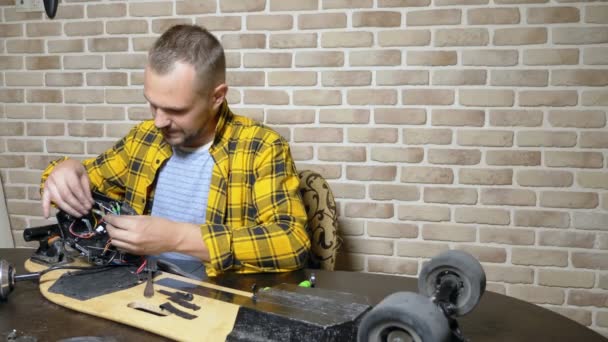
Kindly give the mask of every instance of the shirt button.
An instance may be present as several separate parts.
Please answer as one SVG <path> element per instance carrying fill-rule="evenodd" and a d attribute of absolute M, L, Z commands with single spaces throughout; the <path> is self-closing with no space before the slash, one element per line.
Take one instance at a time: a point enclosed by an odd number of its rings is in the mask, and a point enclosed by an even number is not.
<path fill-rule="evenodd" d="M 156 161 L 156 164 L 159 164 L 160 162 L 160 161 L 158 158 Z"/>

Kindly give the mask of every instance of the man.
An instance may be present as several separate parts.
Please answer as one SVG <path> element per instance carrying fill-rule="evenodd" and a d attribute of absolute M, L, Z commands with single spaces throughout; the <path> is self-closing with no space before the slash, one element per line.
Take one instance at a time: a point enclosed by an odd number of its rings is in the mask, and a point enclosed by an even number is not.
<path fill-rule="evenodd" d="M 287 142 L 277 133 L 249 119 L 231 113 L 225 100 L 228 88 L 225 82 L 225 59 L 223 49 L 217 39 L 202 27 L 179 25 L 171 28 L 160 37 L 150 51 L 144 79 L 144 94 L 150 105 L 153 119 L 140 123 L 110 149 L 96 158 L 80 162 L 66 158 L 51 163 L 42 176 L 42 203 L 45 216 L 49 216 L 51 203 L 74 216 L 79 217 L 88 213 L 93 204 L 90 188 L 116 199 L 125 200 L 140 216 L 107 216 L 107 228 L 115 247 L 134 254 L 147 255 L 175 252 L 171 257 L 203 261 L 209 277 L 230 270 L 241 273 L 286 271 L 304 267 L 311 243 L 305 229 L 306 215 L 298 190 L 299 181 Z"/>

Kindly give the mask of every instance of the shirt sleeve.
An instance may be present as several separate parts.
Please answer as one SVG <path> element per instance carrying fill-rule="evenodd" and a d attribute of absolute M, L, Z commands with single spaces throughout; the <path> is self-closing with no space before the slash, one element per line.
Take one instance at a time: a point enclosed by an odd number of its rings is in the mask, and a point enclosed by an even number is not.
<path fill-rule="evenodd" d="M 209 224 L 201 226 L 203 238 L 210 254 L 210 262 L 207 268 L 208 275 L 212 276 L 230 269 L 238 273 L 279 272 L 295 270 L 305 266 L 310 248 L 310 240 L 306 230 L 306 214 L 299 190 L 299 178 L 292 159 L 288 144 L 282 138 L 266 144 L 260 151 L 252 151 L 255 157 L 253 174 L 255 178 L 252 196 L 257 215 L 257 225 L 232 230 L 227 225 Z"/>

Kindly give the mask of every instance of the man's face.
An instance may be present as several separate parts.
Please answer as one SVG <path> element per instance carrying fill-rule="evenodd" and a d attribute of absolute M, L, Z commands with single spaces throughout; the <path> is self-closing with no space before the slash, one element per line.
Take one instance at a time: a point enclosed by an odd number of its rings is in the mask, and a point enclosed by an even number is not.
<path fill-rule="evenodd" d="M 171 145 L 177 147 L 198 147 L 210 142 L 214 135 L 217 121 L 217 111 L 221 102 L 217 100 L 215 90 L 208 91 L 206 95 L 201 95 L 196 86 L 196 73 L 194 67 L 186 63 L 176 62 L 171 71 L 162 75 L 157 73 L 148 66 L 145 71 L 144 80 L 144 95 L 149 102 L 155 125 L 162 133 L 165 140 Z"/>

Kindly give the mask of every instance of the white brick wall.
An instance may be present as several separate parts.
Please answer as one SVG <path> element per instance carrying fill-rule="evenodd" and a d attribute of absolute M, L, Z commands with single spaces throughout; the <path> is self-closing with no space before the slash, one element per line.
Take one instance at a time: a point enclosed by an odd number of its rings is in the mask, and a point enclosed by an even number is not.
<path fill-rule="evenodd" d="M 61 1 L 56 20 L 49 20 L 40 13 L 16 13 L 13 0 L 0 0 L 0 167 L 16 244 L 23 247 L 22 228 L 43 224 L 37 188 L 40 173 L 49 161 L 65 154 L 81 159 L 100 153 L 138 121 L 149 117 L 142 93 L 142 72 L 148 48 L 161 31 L 178 22 L 203 24 L 219 36 L 227 52 L 230 103 L 236 111 L 269 124 L 290 140 L 299 169 L 315 169 L 328 178 L 338 200 L 345 245 L 338 264 L 341 269 L 416 275 L 424 260 L 448 248 L 465 249 L 480 258 L 488 274 L 489 289 L 538 303 L 608 335 L 608 131 L 606 127 L 608 100 L 608 3 L 567 0 L 339 0 Z"/>

